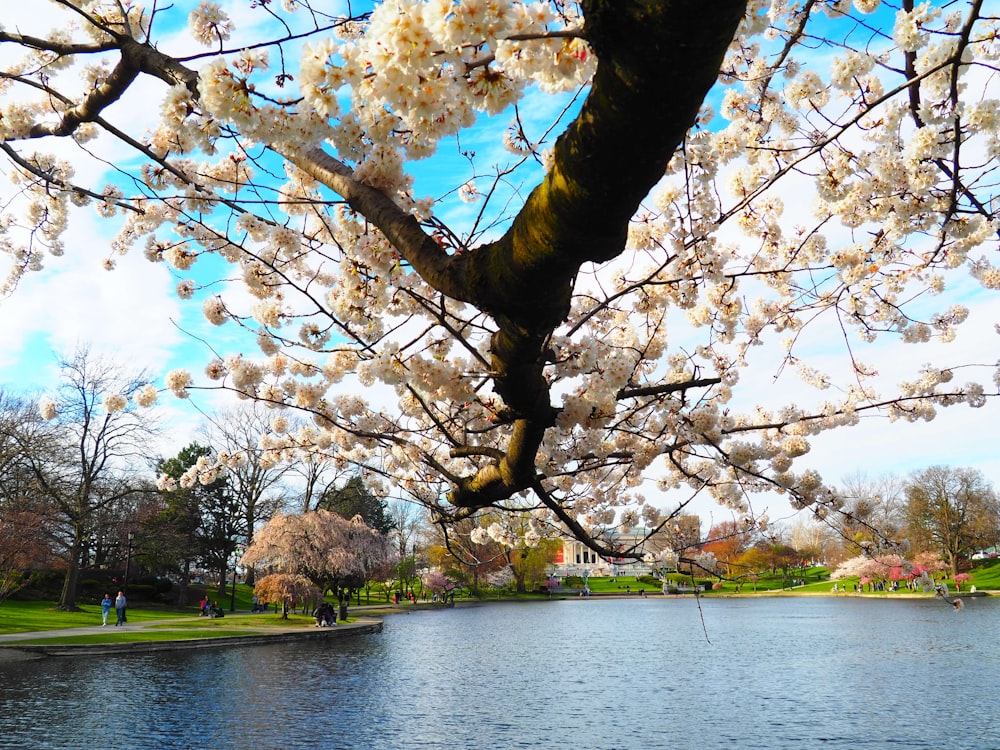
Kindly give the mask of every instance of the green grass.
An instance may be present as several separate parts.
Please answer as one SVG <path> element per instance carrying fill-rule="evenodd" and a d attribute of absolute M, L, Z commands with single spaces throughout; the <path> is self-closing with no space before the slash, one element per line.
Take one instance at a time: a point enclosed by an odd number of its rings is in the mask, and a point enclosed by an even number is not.
<path fill-rule="evenodd" d="M 805 576 L 805 584 L 788 589 L 796 593 L 815 594 L 831 594 L 836 583 L 842 591 L 846 585 L 849 591 L 859 581 L 856 577 L 837 581 L 829 580 L 827 568 L 809 568 Z M 968 592 L 971 585 L 982 591 L 1000 590 L 1000 560 L 982 561 L 971 570 L 972 580 L 962 585 L 962 592 Z M 781 588 L 781 578 L 761 578 L 757 584 L 757 591 L 771 591 Z M 735 593 L 735 584 L 724 581 L 721 593 Z M 742 584 L 742 594 L 754 591 L 753 584 L 748 581 Z M 954 580 L 946 579 L 953 594 L 955 590 Z M 912 593 L 901 587 L 898 593 Z M 892 592 L 878 592 L 882 594 L 892 595 Z"/>
<path fill-rule="evenodd" d="M 16 641 L 16 645 L 77 645 L 164 641 L 256 635 L 262 635 L 282 629 L 312 627 L 315 623 L 314 617 L 303 614 L 289 614 L 287 620 L 275 613 L 238 613 L 219 618 L 199 617 L 196 607 L 181 611 L 173 610 L 128 608 L 128 624 L 145 623 L 144 627 L 119 629 L 111 626 L 96 633 L 85 633 L 48 638 L 37 638 Z M 0 605 L 0 634 L 32 632 L 61 629 L 100 626 L 101 618 L 100 607 L 96 605 L 82 605 L 79 612 L 65 612 L 58 610 L 54 602 L 36 602 L 7 601 Z M 108 620 L 114 623 L 114 610 Z M 354 622 L 356 618 L 350 617 L 347 622 Z"/>
<path fill-rule="evenodd" d="M 727 595 L 774 592 L 785 590 L 792 593 L 811 594 L 832 594 L 835 583 L 842 589 L 846 586 L 850 589 L 857 582 L 857 578 L 838 581 L 830 580 L 829 575 L 832 571 L 824 567 L 816 566 L 801 570 L 792 570 L 783 581 L 781 574 L 774 576 L 760 576 L 756 582 L 746 579 L 739 581 L 721 581 L 721 587 L 707 593 Z M 594 594 L 626 594 L 626 585 L 633 595 L 644 589 L 649 593 L 660 593 L 661 585 L 652 586 L 636 581 L 634 575 L 616 578 L 590 577 L 587 583 Z M 962 591 L 967 592 L 972 584 L 982 591 L 1000 590 L 1000 560 L 995 559 L 978 562 L 970 572 L 973 576 L 972 580 L 962 586 Z M 680 586 L 691 586 L 691 577 L 671 573 L 668 578 Z M 801 585 L 792 586 L 792 579 L 804 581 Z M 948 579 L 949 587 L 954 592 L 954 582 Z M 707 578 L 696 576 L 696 581 L 700 583 Z M 899 593 L 906 593 L 906 589 L 902 588 Z"/>
<path fill-rule="evenodd" d="M 41 602 L 35 601 L 25 602 L 8 600 L 0 604 L 0 634 L 101 625 L 101 607 L 97 605 L 83 604 L 78 612 L 67 612 L 59 610 L 54 602 Z M 130 622 L 141 622 L 185 616 L 186 613 L 177 611 L 131 608 L 126 612 Z M 109 616 L 109 622 L 115 622 L 115 613 L 113 609 Z"/>
<path fill-rule="evenodd" d="M 284 619 L 278 614 L 266 613 L 262 614 L 243 614 L 227 615 L 222 618 L 210 618 L 194 616 L 182 623 L 172 622 L 147 626 L 145 630 L 167 629 L 180 627 L 202 632 L 206 631 L 239 628 L 268 629 L 315 625 L 315 620 L 312 616 L 300 614 L 289 614 L 288 619 Z"/>
<path fill-rule="evenodd" d="M 975 585 L 978 589 L 987 590 L 1000 590 L 1000 559 L 990 559 L 981 561 L 973 561 L 975 566 L 970 572 L 973 577 L 970 584 Z M 969 586 L 963 586 L 966 590 Z"/>
<path fill-rule="evenodd" d="M 626 595 L 626 585 L 632 593 L 637 593 L 643 589 L 650 593 L 660 591 L 660 585 L 653 586 L 645 584 L 635 580 L 635 576 L 623 576 L 618 578 L 596 577 L 591 577 L 588 582 L 590 589 L 594 593 L 619 594 Z"/>
<path fill-rule="evenodd" d="M 0 604 L 0 634 L 92 626 L 101 624 L 101 606 L 95 603 L 79 603 L 79 612 L 66 612 L 58 609 L 54 601 L 27 601 L 7 600 Z M 216 622 L 208 618 L 199 618 L 197 602 L 183 609 L 141 605 L 128 608 L 127 616 L 130 623 L 189 617 L 195 620 Z M 252 604 L 252 587 L 238 583 L 236 595 L 236 611 L 250 611 Z M 217 597 L 217 591 L 210 591 L 210 598 L 217 598 L 220 606 L 229 616 L 230 597 Z M 115 622 L 115 612 L 113 608 L 109 615 L 109 623 Z"/>

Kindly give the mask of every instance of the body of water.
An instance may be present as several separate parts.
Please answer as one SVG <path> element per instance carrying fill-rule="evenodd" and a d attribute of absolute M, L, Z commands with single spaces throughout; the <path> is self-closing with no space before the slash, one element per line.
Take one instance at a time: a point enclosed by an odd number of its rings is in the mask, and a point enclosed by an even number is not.
<path fill-rule="evenodd" d="M 932 600 L 883 600 L 845 596 L 836 598 L 671 599 L 662 597 L 490 604 L 386 617 L 383 634 L 323 642 L 122 656 L 46 659 L 0 666 L 0 749 L 209 748 L 213 750 L 350 749 L 366 750 L 534 748 L 604 750 L 706 750 L 838 748 L 1000 750 L 997 690 L 1000 685 L 1000 599 L 971 599 L 962 612 Z"/>

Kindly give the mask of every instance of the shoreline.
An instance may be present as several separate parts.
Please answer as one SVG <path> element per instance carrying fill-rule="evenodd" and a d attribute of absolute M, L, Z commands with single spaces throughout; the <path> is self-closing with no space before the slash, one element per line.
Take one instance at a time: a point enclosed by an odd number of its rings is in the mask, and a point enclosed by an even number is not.
<path fill-rule="evenodd" d="M 27 661 L 50 657 L 137 654 L 168 651 L 248 646 L 321 639 L 332 640 L 382 632 L 383 626 L 381 616 L 443 609 L 493 604 L 606 599 L 621 600 L 715 598 L 818 597 L 868 599 L 881 601 L 894 600 L 936 599 L 936 594 L 920 592 L 864 592 L 800 591 L 786 589 L 751 592 L 698 595 L 691 593 L 665 594 L 648 592 L 646 596 L 613 592 L 592 593 L 587 597 L 562 593 L 548 598 L 463 600 L 450 605 L 435 603 L 361 605 L 354 609 L 359 614 L 355 622 L 319 629 L 308 626 L 291 627 L 273 632 L 157 641 L 129 641 L 121 643 L 77 644 L 37 643 L 21 645 L 19 641 L 36 640 L 102 632 L 97 625 L 49 631 L 30 631 L 0 635 L 0 668 Z M 975 592 L 956 592 L 951 598 L 998 596 L 1000 591 L 980 590 Z M 151 621 L 135 628 L 162 625 L 164 621 Z"/>
<path fill-rule="evenodd" d="M 119 643 L 79 644 L 44 643 L 20 644 L 19 640 L 43 640 L 47 637 L 54 638 L 75 634 L 91 628 L 75 628 L 56 631 L 40 631 L 4 636 L 0 636 L 0 667 L 50 657 L 67 657 L 136 654 L 170 651 L 267 645 L 278 643 L 313 640 L 334 640 L 382 632 L 383 627 L 382 620 L 374 617 L 360 617 L 353 622 L 325 628 L 302 626 L 266 633 L 152 641 L 130 641 Z M 158 621 L 151 621 L 148 625 L 155 625 Z M 141 630 L 144 625 L 130 631 Z"/>

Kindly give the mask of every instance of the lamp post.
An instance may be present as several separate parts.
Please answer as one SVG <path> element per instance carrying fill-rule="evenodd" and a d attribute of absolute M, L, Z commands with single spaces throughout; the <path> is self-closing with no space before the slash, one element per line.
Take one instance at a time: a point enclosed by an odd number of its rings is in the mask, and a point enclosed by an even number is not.
<path fill-rule="evenodd" d="M 240 556 L 240 552 L 239 548 L 236 548 L 233 553 L 232 580 L 230 610 L 231 613 L 235 612 L 236 581 L 237 575 L 237 566 Z"/>
<path fill-rule="evenodd" d="M 127 591 L 131 555 L 134 536 L 134 532 L 130 530 L 127 534 L 127 539 L 126 562 L 122 590 Z"/>

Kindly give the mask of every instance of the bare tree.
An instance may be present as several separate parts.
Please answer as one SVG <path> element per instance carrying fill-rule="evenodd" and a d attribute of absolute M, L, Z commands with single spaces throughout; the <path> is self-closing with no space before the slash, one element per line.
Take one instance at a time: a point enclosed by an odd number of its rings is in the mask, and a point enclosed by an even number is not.
<path fill-rule="evenodd" d="M 969 556 L 978 549 L 997 542 L 1000 525 L 1000 500 L 990 482 L 979 472 L 971 469 L 935 466 L 913 474 L 906 482 L 906 512 L 909 530 L 914 542 L 919 548 L 938 553 L 947 561 L 953 576 L 959 573 L 959 559 Z"/>
<path fill-rule="evenodd" d="M 298 511 L 304 513 L 319 508 L 323 498 L 342 480 L 354 471 L 353 467 L 336 468 L 334 460 L 315 452 L 307 452 L 292 459 L 287 478 L 290 484 L 296 477 L 301 483 L 301 487 L 297 481 L 295 493 L 299 494 Z"/>
<path fill-rule="evenodd" d="M 233 528 L 237 530 L 246 545 L 252 545 L 257 527 L 267 522 L 286 501 L 288 491 L 283 481 L 290 468 L 280 453 L 267 448 L 265 438 L 272 431 L 267 409 L 254 403 L 247 403 L 214 416 L 204 430 L 204 439 L 217 455 L 240 457 L 235 461 L 223 460 L 227 467 L 226 473 L 227 493 L 234 501 L 237 517 Z M 246 584 L 254 584 L 255 572 L 252 567 L 247 570 Z"/>
<path fill-rule="evenodd" d="M 843 486 L 839 491 L 843 511 L 835 520 L 833 526 L 853 548 L 848 557 L 860 546 L 870 549 L 885 540 L 902 541 L 906 521 L 905 481 L 896 475 L 886 474 L 876 477 L 870 477 L 862 473 L 856 473 L 843 479 Z"/>
<path fill-rule="evenodd" d="M 76 350 L 72 356 L 58 360 L 62 375 L 54 397 L 42 399 L 42 416 L 51 417 L 53 444 L 42 450 L 27 440 L 21 445 L 39 494 L 50 502 L 58 515 L 67 570 L 59 603 L 61 609 L 76 610 L 76 591 L 82 557 L 94 533 L 107 530 L 96 528 L 101 512 L 127 500 L 143 487 L 139 477 L 145 466 L 156 427 L 155 414 L 136 403 L 148 397 L 149 382 L 145 373 L 129 373 L 122 364 L 93 354 L 85 347 Z M 119 542 L 124 548 L 126 529 L 118 527 Z"/>
<path fill-rule="evenodd" d="M 389 501 L 387 512 L 392 528 L 391 534 L 395 541 L 401 559 L 414 554 L 418 540 L 422 539 L 426 526 L 426 512 L 423 507 L 405 499 L 395 498 Z"/>

